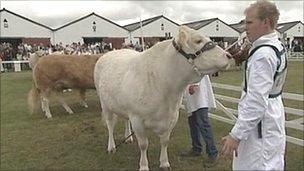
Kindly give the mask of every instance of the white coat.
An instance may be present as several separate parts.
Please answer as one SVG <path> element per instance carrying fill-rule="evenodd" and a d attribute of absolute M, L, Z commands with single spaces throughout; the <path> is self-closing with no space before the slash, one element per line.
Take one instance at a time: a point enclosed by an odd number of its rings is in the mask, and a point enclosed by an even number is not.
<path fill-rule="evenodd" d="M 214 108 L 216 107 L 215 102 L 215 100 L 212 87 L 209 76 L 207 75 L 205 75 L 201 80 L 198 84 L 197 82 L 198 87 L 199 88 L 195 89 L 195 93 L 191 95 L 190 95 L 188 90 L 190 85 L 187 88 L 184 94 L 186 99 L 186 106 L 188 113 L 189 116 L 191 116 L 192 112 L 193 112 L 201 108 L 206 108 L 206 107 L 210 108 Z"/>
<path fill-rule="evenodd" d="M 237 138 L 240 142 L 238 149 L 238 157 L 234 156 L 233 163 L 233 170 L 284 170 L 284 164 L 285 142 L 286 141 L 284 108 L 281 95 L 275 98 L 268 98 L 270 92 L 272 88 L 274 80 L 274 75 L 276 71 L 278 59 L 274 51 L 269 47 L 262 47 L 255 52 L 248 60 L 247 77 L 247 93 L 243 91 L 241 97 L 238 107 L 238 118 L 236 123 L 230 133 L 232 137 Z M 251 50 L 256 47 L 263 44 L 270 44 L 276 46 L 280 52 L 283 48 L 275 32 L 270 34 L 264 35 L 255 41 Z M 257 125 L 262 120 L 262 138 L 258 138 L 258 129 Z"/>

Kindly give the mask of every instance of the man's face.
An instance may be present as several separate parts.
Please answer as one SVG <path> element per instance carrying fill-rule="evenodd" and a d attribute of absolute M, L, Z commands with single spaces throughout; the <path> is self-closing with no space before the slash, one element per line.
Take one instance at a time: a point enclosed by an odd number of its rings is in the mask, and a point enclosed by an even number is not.
<path fill-rule="evenodd" d="M 257 9 L 249 9 L 246 13 L 245 23 L 246 25 L 245 29 L 248 39 L 249 37 L 250 42 L 253 42 L 263 35 L 264 35 L 264 22 L 257 18 Z"/>

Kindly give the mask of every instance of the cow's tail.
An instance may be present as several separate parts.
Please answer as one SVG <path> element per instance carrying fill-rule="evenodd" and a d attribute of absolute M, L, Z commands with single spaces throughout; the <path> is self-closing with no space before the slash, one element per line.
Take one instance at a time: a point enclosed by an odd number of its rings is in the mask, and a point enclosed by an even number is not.
<path fill-rule="evenodd" d="M 36 65 L 40 57 L 44 55 L 42 51 L 38 51 L 36 52 L 31 54 L 29 60 L 29 64 L 30 68 L 32 68 L 33 69 Z"/>
<path fill-rule="evenodd" d="M 33 83 L 32 87 L 28 95 L 28 101 L 29 109 L 31 114 L 38 113 L 39 106 L 40 100 L 40 92 L 38 88 L 36 86 L 34 82 Z"/>

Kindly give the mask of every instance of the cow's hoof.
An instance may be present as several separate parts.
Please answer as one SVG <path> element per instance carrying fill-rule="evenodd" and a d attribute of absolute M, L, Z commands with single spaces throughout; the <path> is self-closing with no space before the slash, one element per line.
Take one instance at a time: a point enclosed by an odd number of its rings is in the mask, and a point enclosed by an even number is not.
<path fill-rule="evenodd" d="M 74 114 L 75 113 L 71 110 L 66 111 L 70 114 Z"/>
<path fill-rule="evenodd" d="M 147 167 L 142 167 L 138 170 L 141 171 L 149 171 L 149 168 Z"/>
<path fill-rule="evenodd" d="M 171 167 L 160 167 L 160 170 L 163 171 L 171 171 Z"/>
<path fill-rule="evenodd" d="M 116 152 L 116 148 L 111 148 L 113 149 L 108 149 L 107 152 L 109 154 L 115 154 Z"/>
<path fill-rule="evenodd" d="M 52 115 L 48 115 L 46 114 L 47 119 L 52 119 Z"/>

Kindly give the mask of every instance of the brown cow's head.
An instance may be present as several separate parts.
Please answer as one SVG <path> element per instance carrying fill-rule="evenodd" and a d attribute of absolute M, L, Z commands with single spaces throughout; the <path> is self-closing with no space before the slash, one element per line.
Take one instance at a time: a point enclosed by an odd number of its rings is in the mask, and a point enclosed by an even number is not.
<path fill-rule="evenodd" d="M 242 46 L 236 45 L 229 49 L 228 52 L 233 56 L 231 57 L 235 60 L 235 64 L 238 66 L 240 66 L 242 63 L 244 61 L 248 58 L 248 54 L 251 47 L 251 45 L 249 44 L 243 44 Z"/>

